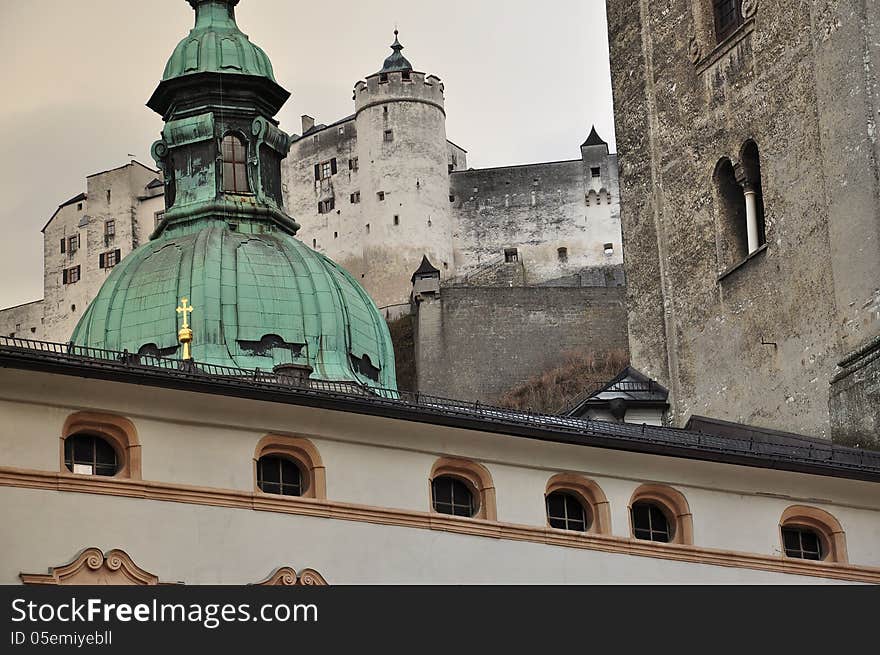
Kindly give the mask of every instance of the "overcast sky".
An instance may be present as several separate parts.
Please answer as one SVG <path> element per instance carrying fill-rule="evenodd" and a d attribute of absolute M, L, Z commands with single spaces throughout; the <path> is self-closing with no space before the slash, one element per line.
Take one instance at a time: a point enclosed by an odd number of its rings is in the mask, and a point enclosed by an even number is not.
<path fill-rule="evenodd" d="M 294 94 L 278 117 L 286 132 L 299 132 L 300 115 L 306 112 L 325 124 L 353 113 L 352 90 L 355 82 L 380 69 L 398 24 L 406 55 L 417 70 L 438 75 L 445 81 L 448 137 L 469 151 L 469 166 L 482 167 L 576 158 L 592 124 L 613 147 L 614 139 L 604 0 L 335 0 L 332 4 L 291 0 L 242 0 L 236 12 L 240 28 L 271 57 L 279 83 Z M 149 151 L 161 128 L 161 120 L 144 105 L 160 79 L 168 56 L 192 26 L 193 12 L 186 0 L 0 0 L 0 39 L 8 60 L 0 69 L 0 137 L 2 160 L 0 219 L 6 234 L 0 242 L 0 308 L 42 298 L 42 227 L 60 203 L 85 190 L 85 176 L 127 163 L 129 153 L 152 167 Z"/>

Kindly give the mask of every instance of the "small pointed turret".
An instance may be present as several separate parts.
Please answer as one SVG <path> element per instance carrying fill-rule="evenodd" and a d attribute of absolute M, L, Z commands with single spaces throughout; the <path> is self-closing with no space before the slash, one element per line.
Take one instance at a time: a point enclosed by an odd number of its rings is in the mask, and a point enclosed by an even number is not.
<path fill-rule="evenodd" d="M 411 64 L 401 53 L 404 48 L 398 39 L 399 31 L 395 29 L 394 33 L 395 39 L 391 47 L 393 54 L 386 59 L 382 68 L 379 74 L 384 74 L 394 72 L 412 72 L 413 68 Z"/>
<path fill-rule="evenodd" d="M 606 146 L 608 145 L 598 134 L 595 127 L 594 125 L 589 136 L 582 146 L 582 147 L 599 146 Z"/>

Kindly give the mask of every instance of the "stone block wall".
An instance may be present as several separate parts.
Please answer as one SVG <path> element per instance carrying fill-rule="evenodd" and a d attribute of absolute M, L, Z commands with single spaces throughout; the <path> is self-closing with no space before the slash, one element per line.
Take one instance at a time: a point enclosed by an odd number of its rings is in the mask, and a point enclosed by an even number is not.
<path fill-rule="evenodd" d="M 419 392 L 465 400 L 493 403 L 504 393 L 534 376 L 561 364 L 569 351 L 586 351 L 600 353 L 627 348 L 626 310 L 624 304 L 625 291 L 622 287 L 602 288 L 568 287 L 550 288 L 525 287 L 503 288 L 479 287 L 443 288 L 439 297 L 422 301 L 416 309 L 416 363 Z"/>

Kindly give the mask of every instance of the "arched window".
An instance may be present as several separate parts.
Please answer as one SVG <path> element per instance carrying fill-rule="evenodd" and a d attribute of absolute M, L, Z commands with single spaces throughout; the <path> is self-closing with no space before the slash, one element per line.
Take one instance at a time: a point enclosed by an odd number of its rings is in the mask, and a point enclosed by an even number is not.
<path fill-rule="evenodd" d="M 77 475 L 90 475 L 141 480 L 141 448 L 135 427 L 129 420 L 119 416 L 89 412 L 79 412 L 69 416 L 65 422 L 61 438 L 61 471 Z"/>
<path fill-rule="evenodd" d="M 666 514 L 665 508 L 654 502 L 638 502 L 632 505 L 632 517 L 633 533 L 636 539 L 664 543 L 671 543 L 673 535 L 673 527 Z"/>
<path fill-rule="evenodd" d="M 438 514 L 495 521 L 497 517 L 494 484 L 488 470 L 480 464 L 467 460 L 448 458 L 443 458 L 434 465 L 430 476 L 431 510 Z"/>
<path fill-rule="evenodd" d="M 719 208 L 719 243 L 722 269 L 726 269 L 745 260 L 749 253 L 746 217 L 746 201 L 743 189 L 739 184 L 733 164 L 730 159 L 724 158 L 717 164 L 714 177 Z"/>
<path fill-rule="evenodd" d="M 713 4 L 716 38 L 719 43 L 732 34 L 743 23 L 742 0 L 713 0 Z"/>
<path fill-rule="evenodd" d="M 90 434 L 75 434 L 66 438 L 64 442 L 64 450 L 65 464 L 68 470 L 74 474 L 83 475 L 113 477 L 119 472 L 119 458 L 115 449 L 109 442 L 98 436 Z"/>
<path fill-rule="evenodd" d="M 472 518 L 476 512 L 474 493 L 465 481 L 451 476 L 439 476 L 432 481 L 432 500 L 434 509 L 437 513 Z"/>
<path fill-rule="evenodd" d="M 269 456 L 259 459 L 257 469 L 257 484 L 261 491 L 268 494 L 285 496 L 298 497 L 303 495 L 304 477 L 299 466 L 293 459 L 277 456 Z"/>
<path fill-rule="evenodd" d="M 693 544 L 693 520 L 686 498 L 678 491 L 665 485 L 647 484 L 638 488 L 630 501 L 630 517 L 633 537 L 639 540 L 660 543 L 670 543 L 688 545 Z"/>
<path fill-rule="evenodd" d="M 757 144 L 750 139 L 744 144 L 740 155 L 742 170 L 742 185 L 744 193 L 746 209 L 746 218 L 749 255 L 766 243 L 765 224 L 765 213 L 760 156 Z"/>
<path fill-rule="evenodd" d="M 821 509 L 805 506 L 791 506 L 783 513 L 780 524 L 782 547 L 784 555 L 788 558 L 795 559 L 847 563 L 847 552 L 845 534 L 841 525 L 833 515 Z"/>
<path fill-rule="evenodd" d="M 546 497 L 548 522 L 552 528 L 563 530 L 581 532 L 587 532 L 592 522 L 591 514 L 582 501 L 573 494 L 561 491 L 552 493 Z"/>
<path fill-rule="evenodd" d="M 247 172 L 247 145 L 240 137 L 234 134 L 227 134 L 222 141 L 223 175 L 223 188 L 225 192 L 234 193 L 250 193 L 250 188 Z"/>
<path fill-rule="evenodd" d="M 549 480 L 545 494 L 548 524 L 551 528 L 584 532 L 595 534 L 611 534 L 611 521 L 610 506 L 604 493 L 595 482 L 577 474 L 563 473 L 554 476 Z"/>
<path fill-rule="evenodd" d="M 254 455 L 255 491 L 269 495 L 326 500 L 326 472 L 320 455 L 316 447 L 308 439 L 276 435 L 268 435 L 261 440 L 257 446 Z"/>

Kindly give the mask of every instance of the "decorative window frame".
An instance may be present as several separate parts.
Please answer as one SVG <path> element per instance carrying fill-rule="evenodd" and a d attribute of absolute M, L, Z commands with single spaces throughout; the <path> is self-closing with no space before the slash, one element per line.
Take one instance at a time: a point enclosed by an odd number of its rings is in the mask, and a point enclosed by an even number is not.
<path fill-rule="evenodd" d="M 439 477 L 451 477 L 460 480 L 469 488 L 477 505 L 475 515 L 469 519 L 464 517 L 447 517 L 451 519 L 467 520 L 478 519 L 492 522 L 497 521 L 496 490 L 490 473 L 486 467 L 470 460 L 445 457 L 440 459 L 434 464 L 428 481 L 429 503 L 431 515 L 441 516 L 434 508 L 433 495 L 433 481 Z"/>
<path fill-rule="evenodd" d="M 644 484 L 635 490 L 628 505 L 628 518 L 631 538 L 636 540 L 632 518 L 632 507 L 639 502 L 654 503 L 664 511 L 673 533 L 670 544 L 685 545 L 693 545 L 693 518 L 687 500 L 681 492 L 669 486 L 657 484 Z M 660 547 L 664 544 L 656 544 Z"/>
<path fill-rule="evenodd" d="M 65 460 L 65 442 L 68 437 L 84 434 L 96 436 L 107 441 L 115 449 L 120 466 L 115 476 L 106 479 L 121 479 L 142 480 L 141 455 L 141 446 L 135 426 L 129 419 L 116 415 L 84 411 L 68 416 L 64 424 L 60 441 L 60 470 L 63 475 L 80 478 L 85 477 L 98 477 L 75 474 L 66 467 Z"/>
<path fill-rule="evenodd" d="M 815 507 L 796 505 L 788 508 L 784 511 L 779 523 L 779 536 L 782 555 L 784 559 L 789 559 L 786 555 L 785 545 L 782 538 L 782 529 L 787 528 L 801 527 L 815 531 L 819 537 L 826 555 L 822 562 L 831 563 L 848 564 L 848 557 L 845 532 L 837 519 L 827 511 Z"/>
<path fill-rule="evenodd" d="M 307 569 L 299 573 L 294 569 L 290 567 L 284 567 L 275 571 L 270 577 L 254 586 L 329 586 L 329 584 L 323 576 L 315 570 Z"/>
<path fill-rule="evenodd" d="M 147 586 L 155 586 L 161 584 L 157 576 L 137 566 L 129 555 L 121 550 L 114 550 L 104 554 L 99 548 L 89 548 L 84 551 L 69 564 L 57 567 L 50 567 L 48 575 L 20 573 L 20 577 L 24 585 L 52 585 L 56 586 L 73 585 Z"/>
<path fill-rule="evenodd" d="M 257 445 L 253 460 L 253 469 L 254 491 L 257 495 L 277 497 L 272 494 L 267 494 L 260 489 L 258 483 L 258 463 L 262 457 L 276 456 L 285 457 L 297 462 L 303 477 L 304 487 L 302 498 L 317 500 L 326 500 L 327 496 L 326 487 L 326 470 L 319 452 L 312 442 L 304 438 L 279 435 L 266 435 Z"/>
<path fill-rule="evenodd" d="M 597 483 L 581 475 L 566 473 L 562 473 L 551 477 L 547 484 L 545 495 L 545 501 L 551 494 L 559 492 L 568 493 L 575 497 L 588 509 L 592 516 L 591 524 L 585 534 L 610 536 L 612 532 L 610 503 L 602 490 Z M 546 501 L 545 504 L 545 516 L 548 526 L 551 530 L 549 519 L 546 515 Z"/>

